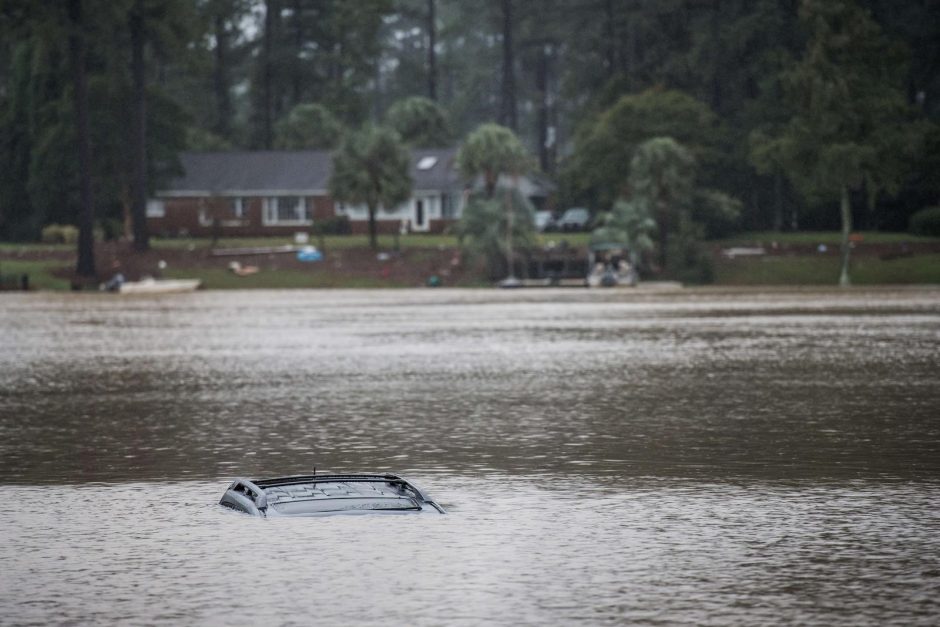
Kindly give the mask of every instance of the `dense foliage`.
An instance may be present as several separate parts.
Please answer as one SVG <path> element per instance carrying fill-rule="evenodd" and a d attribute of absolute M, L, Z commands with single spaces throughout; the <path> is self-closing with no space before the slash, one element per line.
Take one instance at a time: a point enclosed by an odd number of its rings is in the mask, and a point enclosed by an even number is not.
<path fill-rule="evenodd" d="M 330 193 L 337 201 L 354 205 L 365 205 L 368 211 L 370 245 L 372 249 L 377 249 L 376 214 L 379 209 L 391 210 L 410 197 L 413 182 L 410 176 L 410 155 L 397 132 L 387 128 L 367 125 L 359 131 L 349 133 L 334 156 L 333 174 L 329 182 Z"/>
<path fill-rule="evenodd" d="M 921 210 L 913 214 L 910 219 L 909 229 L 912 234 L 924 236 L 936 237 L 940 237 L 940 207 L 930 207 Z"/>
<path fill-rule="evenodd" d="M 167 0 L 70 0 L 60 3 L 5 0 L 0 11 L 0 239 L 36 239 L 45 223 L 78 223 L 83 205 L 93 203 L 96 222 L 110 221 L 129 233 L 140 213 L 141 184 L 152 188 L 175 170 L 180 149 L 335 147 L 349 128 L 385 121 L 418 147 L 460 143 L 481 124 L 496 123 L 514 132 L 542 170 L 558 181 L 557 208 L 579 204 L 601 213 L 629 195 L 630 165 L 638 145 L 654 137 L 671 137 L 695 158 L 698 185 L 709 190 L 705 200 L 740 199 L 739 228 L 831 228 L 841 224 L 839 205 L 847 197 L 852 223 L 868 228 L 904 229 L 913 210 L 938 203 L 937 165 L 940 160 L 940 3 L 915 0 L 744 0 L 629 2 L 610 0 Z M 77 124 L 76 89 L 87 91 L 88 133 Z M 84 45 L 81 81 L 71 43 Z M 93 197 L 84 193 L 82 170 L 87 165 Z M 87 161 L 76 155 L 85 135 L 90 152 Z M 81 8 L 81 24 L 64 7 Z M 698 221 L 707 232 L 716 225 Z"/>
<path fill-rule="evenodd" d="M 387 114 L 387 123 L 399 133 L 405 142 L 415 147 L 423 148 L 446 147 L 452 143 L 453 139 L 446 113 L 440 105 L 428 98 L 415 96 L 400 100 L 393 104 Z"/>
<path fill-rule="evenodd" d="M 468 179 L 482 177 L 486 197 L 491 198 L 494 194 L 496 186 L 501 176 L 516 176 L 526 173 L 530 165 L 527 152 L 519 139 L 512 130 L 500 125 L 490 123 L 482 125 L 467 136 L 457 155 L 457 165 L 462 175 Z"/>
<path fill-rule="evenodd" d="M 515 253 L 533 245 L 535 231 L 532 206 L 526 198 L 516 190 L 509 187 L 495 189 L 493 198 L 477 192 L 469 198 L 457 229 L 457 234 L 462 250 L 472 259 L 478 257 L 486 260 L 488 276 L 495 279 L 508 274 L 508 260 L 511 256 L 516 263 Z"/>

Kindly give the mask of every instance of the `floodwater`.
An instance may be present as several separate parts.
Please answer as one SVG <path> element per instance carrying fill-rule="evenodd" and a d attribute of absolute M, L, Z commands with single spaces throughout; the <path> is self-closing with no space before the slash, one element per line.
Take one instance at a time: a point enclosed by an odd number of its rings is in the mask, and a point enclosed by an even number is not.
<path fill-rule="evenodd" d="M 940 289 L 834 291 L 436 291 L 432 290 L 213 292 L 157 297 L 58 294 L 0 295 L 0 624 L 440 625 L 569 623 L 933 625 L 940 616 Z M 449 510 L 446 516 L 371 516 L 259 521 L 215 505 L 230 479 L 317 471 L 398 471 L 419 484 Z"/>

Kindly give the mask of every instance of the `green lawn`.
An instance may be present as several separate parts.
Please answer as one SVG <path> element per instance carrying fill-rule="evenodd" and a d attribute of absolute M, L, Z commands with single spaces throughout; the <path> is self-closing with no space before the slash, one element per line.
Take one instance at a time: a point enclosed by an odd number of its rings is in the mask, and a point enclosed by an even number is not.
<path fill-rule="evenodd" d="M 450 235 L 428 234 L 409 234 L 398 237 L 401 249 L 449 247 L 456 246 L 456 237 Z M 269 247 L 289 245 L 296 245 L 292 237 L 256 237 L 254 238 L 220 238 L 214 247 L 218 249 L 257 247 Z M 211 238 L 188 238 L 158 239 L 154 238 L 151 243 L 155 249 L 183 249 L 187 248 L 206 249 L 211 248 Z M 329 235 L 323 237 L 323 246 L 326 250 L 365 247 L 369 245 L 368 235 Z M 395 248 L 395 237 L 391 235 L 379 235 L 378 240 L 379 248 L 387 250 Z M 318 237 L 310 237 L 310 244 L 319 247 L 320 243 Z"/>
<path fill-rule="evenodd" d="M 406 287 L 406 285 L 393 280 L 374 277 L 354 277 L 337 275 L 328 271 L 310 271 L 290 269 L 280 269 L 276 271 L 262 271 L 257 274 L 241 277 L 235 275 L 226 269 L 206 268 L 187 268 L 176 270 L 169 270 L 164 273 L 165 278 L 201 279 L 203 288 L 212 289 L 272 289 L 305 288 L 377 288 Z"/>
<path fill-rule="evenodd" d="M 21 243 L 19 242 L 0 242 L 0 253 L 7 255 L 15 255 L 19 253 L 32 252 L 47 252 L 51 253 L 60 252 L 71 252 L 76 250 L 76 244 L 49 244 L 34 242 Z"/>
<path fill-rule="evenodd" d="M 565 241 L 572 247 L 587 247 L 591 236 L 591 232 L 549 232 L 547 233 L 541 233 L 537 234 L 536 239 L 539 244 L 543 246 L 550 242 L 558 243 Z"/>
<path fill-rule="evenodd" d="M 723 259 L 716 262 L 716 285 L 835 285 L 838 281 L 841 265 L 838 256 L 776 256 L 774 257 Z M 940 284 L 940 253 L 888 260 L 883 260 L 873 257 L 857 257 L 851 261 L 850 270 L 852 282 L 859 285 L 884 284 Z"/>
<path fill-rule="evenodd" d="M 53 276 L 52 272 L 63 267 L 62 263 L 58 261 L 27 261 L 2 259 L 0 263 L 0 272 L 4 275 L 17 275 L 28 274 L 31 289 L 57 290 L 68 290 L 70 286 L 68 280 Z"/>
<path fill-rule="evenodd" d="M 457 236 L 448 234 L 413 234 L 399 235 L 398 244 L 401 249 L 440 248 L 456 248 L 458 245 Z M 221 238 L 216 244 L 215 248 L 269 247 L 295 244 L 292 237 L 257 237 L 255 238 Z M 326 250 L 365 247 L 369 245 L 368 235 L 329 235 L 323 237 L 323 245 Z M 177 249 L 193 247 L 197 249 L 209 249 L 212 241 L 207 238 L 192 238 L 158 239 L 154 238 L 152 242 L 155 249 Z M 566 240 L 570 246 L 586 246 L 590 238 L 590 233 L 543 233 L 535 236 L 539 245 Z M 385 250 L 393 249 L 395 245 L 395 237 L 391 235 L 378 235 L 379 248 Z M 320 246 L 318 237 L 310 237 L 310 244 Z"/>
<path fill-rule="evenodd" d="M 731 237 L 710 242 L 723 247 L 749 245 L 777 243 L 782 244 L 797 244 L 816 245 L 820 244 L 837 245 L 841 242 L 841 233 L 836 231 L 826 232 L 778 232 L 767 231 L 763 232 L 748 232 L 735 235 Z M 917 236 L 902 232 L 878 232 L 866 231 L 853 233 L 861 238 L 862 243 L 884 244 L 934 242 L 940 242 L 940 238 L 936 238 Z"/>
<path fill-rule="evenodd" d="M 719 246 L 766 244 L 775 241 L 781 244 L 839 244 L 840 232 L 807 232 L 781 233 L 766 231 L 744 233 L 709 242 Z M 458 246 L 456 236 L 448 234 L 407 234 L 399 237 L 400 248 L 433 248 Z M 256 237 L 252 238 L 222 238 L 216 243 L 216 248 L 266 247 L 294 244 L 292 237 Z M 14 255 L 20 252 L 72 252 L 75 248 L 74 244 L 16 243 L 0 242 L 0 253 Z M 940 238 L 921 237 L 906 233 L 860 232 L 863 243 L 940 242 Z M 211 244 L 210 238 L 179 238 L 165 239 L 153 237 L 151 241 L 154 249 L 209 249 Z M 590 238 L 590 233 L 554 233 L 537 233 L 536 240 L 540 245 L 565 240 L 572 247 L 586 246 Z M 323 237 L 326 249 L 342 249 L 368 246 L 368 235 L 331 235 Z M 395 238 L 391 235 L 379 235 L 379 248 L 390 249 L 394 247 Z M 318 239 L 311 236 L 311 243 L 318 246 Z"/>
<path fill-rule="evenodd" d="M 788 255 L 716 260 L 716 283 L 720 285 L 835 285 L 839 274 L 839 259 L 837 255 L 818 255 L 814 254 Z M 241 278 L 221 268 L 179 267 L 167 272 L 167 276 L 200 278 L 209 289 L 331 287 L 404 287 L 400 280 L 340 275 L 316 267 L 309 270 L 286 269 Z M 53 276 L 53 272 L 74 262 L 65 259 L 74 257 L 74 245 L 26 244 L 0 243 L 0 273 L 7 275 L 29 274 L 31 287 L 35 289 L 68 290 L 68 280 Z M 851 273 L 854 284 L 906 284 L 925 283 L 940 284 L 940 254 L 932 253 L 890 260 L 869 256 L 854 256 Z M 785 233 L 753 232 L 710 243 L 721 247 L 776 242 L 783 244 L 837 245 L 839 234 L 834 232 Z M 458 243 L 453 235 L 410 234 L 400 237 L 400 248 L 412 250 L 411 257 L 415 263 L 438 247 L 455 248 Z M 224 248 L 283 245 L 293 243 L 289 237 L 272 238 L 237 238 L 219 240 L 217 247 Z M 940 242 L 937 238 L 914 237 L 904 233 L 862 233 L 863 243 Z M 186 248 L 207 249 L 211 243 L 209 239 L 153 239 L 155 250 L 177 250 Z M 573 247 L 584 247 L 591 236 L 587 233 L 547 233 L 538 235 L 540 245 L 565 240 Z M 363 235 L 325 237 L 326 251 L 368 246 L 368 237 Z M 28 260 L 16 258 L 24 253 L 48 253 L 59 258 Z M 393 236 L 381 236 L 379 243 L 384 250 L 394 246 Z"/>

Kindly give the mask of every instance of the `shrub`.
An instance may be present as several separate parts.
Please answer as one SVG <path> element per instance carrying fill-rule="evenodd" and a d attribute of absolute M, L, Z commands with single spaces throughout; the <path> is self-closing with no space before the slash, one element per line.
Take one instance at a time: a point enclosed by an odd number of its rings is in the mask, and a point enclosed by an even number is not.
<path fill-rule="evenodd" d="M 52 224 L 42 227 L 41 234 L 41 240 L 43 243 L 64 244 L 73 244 L 77 242 L 79 233 L 78 228 L 72 225 Z"/>
<path fill-rule="evenodd" d="M 323 235 L 348 235 L 351 231 L 349 219 L 346 215 L 341 215 L 318 221 L 314 224 L 314 234 Z"/>
<path fill-rule="evenodd" d="M 123 236 L 123 221 L 115 218 L 102 218 L 99 222 L 94 231 L 94 236 L 96 241 L 117 241 Z"/>
<path fill-rule="evenodd" d="M 712 259 L 702 244 L 702 240 L 704 236 L 704 227 L 694 222 L 684 212 L 680 214 L 678 227 L 670 237 L 668 244 L 666 272 L 669 276 L 684 283 L 693 284 L 706 284 L 714 281 L 714 267 Z"/>
<path fill-rule="evenodd" d="M 915 235 L 940 237 L 940 206 L 936 207 L 929 207 L 916 212 L 910 217 L 909 224 L 909 232 Z"/>

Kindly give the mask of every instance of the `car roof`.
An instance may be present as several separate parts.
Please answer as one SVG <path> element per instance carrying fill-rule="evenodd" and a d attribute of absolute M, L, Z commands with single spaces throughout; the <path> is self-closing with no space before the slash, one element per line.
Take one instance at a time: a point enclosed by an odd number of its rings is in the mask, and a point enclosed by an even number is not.
<path fill-rule="evenodd" d="M 223 504 L 248 497 L 250 503 L 239 508 L 256 514 L 270 507 L 279 515 L 293 515 L 345 511 L 402 510 L 420 510 L 426 504 L 443 513 L 442 509 L 418 488 L 403 478 L 393 474 L 316 474 L 252 480 L 248 479 L 238 479 L 233 482 L 223 498 Z M 255 503 L 257 509 L 253 509 L 251 502 Z"/>

